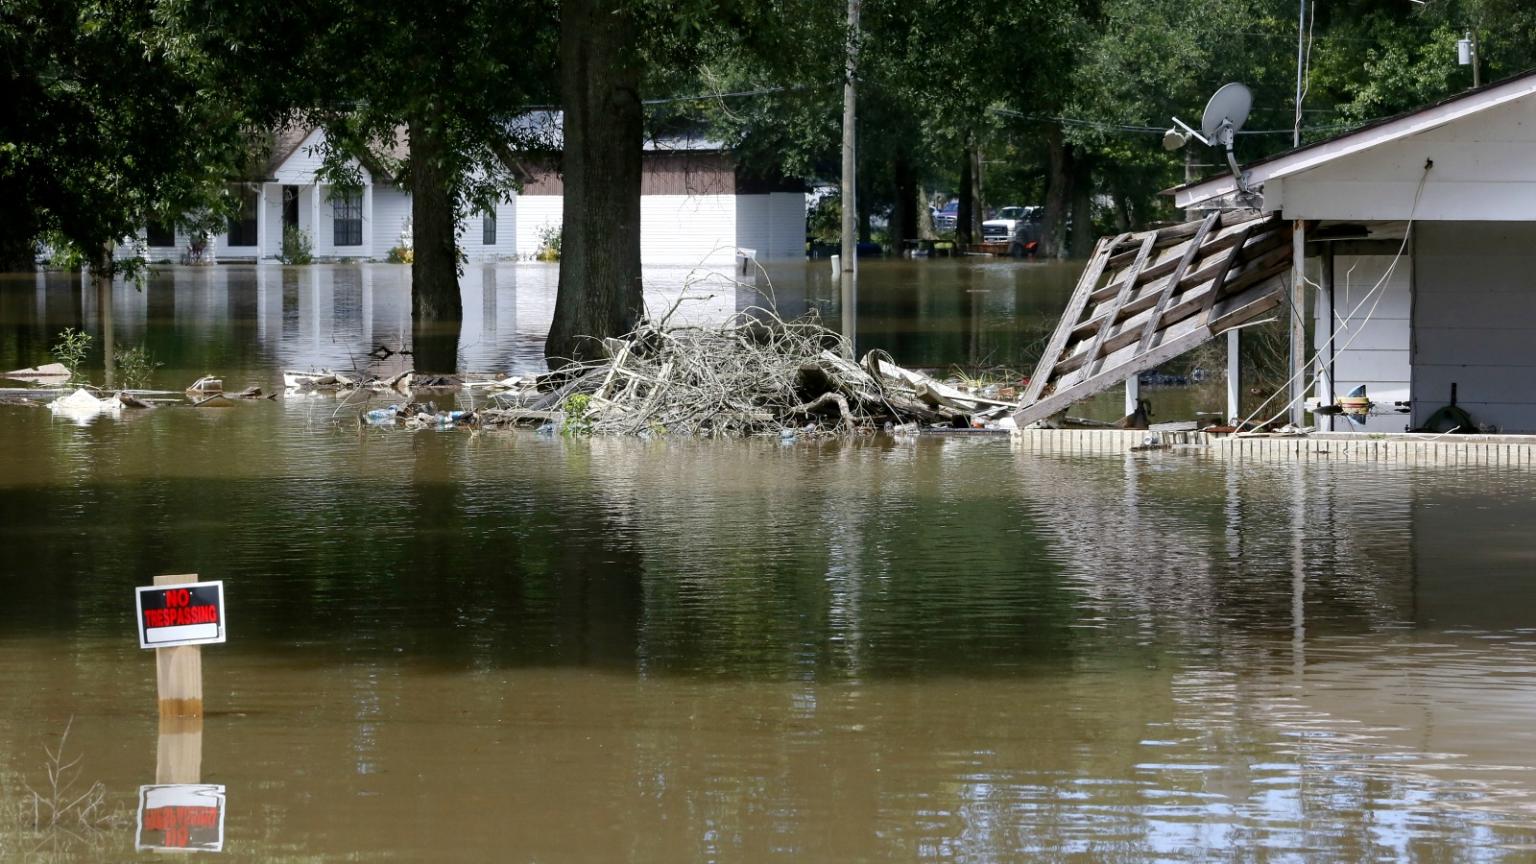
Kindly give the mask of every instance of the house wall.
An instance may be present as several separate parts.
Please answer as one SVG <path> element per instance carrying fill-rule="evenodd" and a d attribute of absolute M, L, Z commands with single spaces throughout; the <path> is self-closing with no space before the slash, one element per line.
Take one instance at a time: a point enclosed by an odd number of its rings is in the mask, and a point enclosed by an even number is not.
<path fill-rule="evenodd" d="M 365 232 L 371 234 L 374 257 L 381 259 L 386 258 L 390 250 L 401 245 L 401 236 L 411 216 L 411 199 L 408 193 L 393 185 L 379 183 L 374 185 L 372 222 L 365 225 Z"/>
<path fill-rule="evenodd" d="M 466 216 L 459 229 L 457 242 L 471 263 L 489 262 L 513 258 L 518 254 L 517 215 L 516 202 L 498 202 L 495 210 L 497 221 L 495 243 L 489 246 L 483 243 L 483 216 L 479 213 L 472 213 Z"/>
<path fill-rule="evenodd" d="M 513 205 L 515 214 L 514 221 L 514 254 L 519 257 L 528 258 L 536 255 L 542 244 L 541 235 L 547 227 L 558 228 L 562 224 L 563 198 L 559 195 L 516 195 Z"/>
<path fill-rule="evenodd" d="M 1414 262 L 1406 254 L 1387 277 L 1394 255 L 1336 255 L 1333 260 L 1333 390 L 1336 398 L 1363 384 L 1380 411 L 1389 411 L 1394 402 L 1411 399 L 1414 371 L 1411 361 L 1411 322 L 1413 310 Z M 1370 416 L 1364 426 L 1340 417 L 1327 418 L 1334 431 L 1401 432 L 1408 421 L 1407 415 Z M 1319 316 L 1315 333 L 1319 344 L 1329 336 L 1328 322 Z M 1372 296 L 1370 291 L 1385 279 L 1378 296 Z M 1326 304 L 1317 304 L 1320 316 L 1327 313 Z"/>
<path fill-rule="evenodd" d="M 1536 144 L 1536 98 L 1526 98 L 1349 156 L 1342 157 L 1284 179 L 1267 181 L 1264 188 L 1265 210 L 1283 209 L 1287 218 L 1346 220 L 1397 220 L 1412 217 L 1421 220 L 1536 220 L 1536 161 L 1529 157 Z M 1433 168 L 1426 174 L 1425 165 L 1432 160 Z"/>
<path fill-rule="evenodd" d="M 806 211 L 805 194 L 798 192 L 775 192 L 767 194 L 746 194 L 736 196 L 736 247 L 756 250 L 758 260 L 779 260 L 803 258 L 805 254 L 805 229 Z"/>
<path fill-rule="evenodd" d="M 1416 424 L 1424 422 L 1436 409 L 1448 402 L 1452 382 L 1458 385 L 1458 403 L 1480 424 L 1494 424 L 1500 432 L 1536 433 L 1536 246 L 1536 223 L 1457 222 L 1424 224 L 1417 227 L 1413 374 Z"/>
<path fill-rule="evenodd" d="M 648 264 L 673 264 L 728 269 L 734 267 L 736 256 L 736 208 L 734 195 L 650 195 L 641 197 L 641 261 Z"/>

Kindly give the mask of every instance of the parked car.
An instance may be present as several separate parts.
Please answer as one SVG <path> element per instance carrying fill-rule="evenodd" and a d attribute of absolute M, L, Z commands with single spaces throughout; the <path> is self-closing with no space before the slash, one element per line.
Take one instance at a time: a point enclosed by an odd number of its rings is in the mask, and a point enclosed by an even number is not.
<path fill-rule="evenodd" d="M 956 230 L 958 221 L 958 200 L 947 203 L 942 208 L 935 212 L 933 219 L 935 231 L 951 231 Z"/>
<path fill-rule="evenodd" d="M 1029 219 L 1033 214 L 1038 221 L 1039 207 L 1006 206 L 999 209 L 996 216 L 982 223 L 982 241 L 989 243 L 1009 243 L 1019 222 Z"/>

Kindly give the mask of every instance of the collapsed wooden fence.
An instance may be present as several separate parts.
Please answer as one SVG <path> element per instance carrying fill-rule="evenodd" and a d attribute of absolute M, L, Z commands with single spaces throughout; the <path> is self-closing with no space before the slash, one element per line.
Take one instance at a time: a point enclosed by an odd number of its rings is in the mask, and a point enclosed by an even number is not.
<path fill-rule="evenodd" d="M 1048 418 L 1072 405 L 1194 348 L 1225 331 L 1255 319 L 1282 303 L 1285 281 L 1281 278 L 1291 267 L 1291 222 L 1255 210 L 1213 212 L 1200 221 L 1138 233 L 1126 233 L 1100 240 L 1038 364 L 1014 418 L 1020 427 Z"/>

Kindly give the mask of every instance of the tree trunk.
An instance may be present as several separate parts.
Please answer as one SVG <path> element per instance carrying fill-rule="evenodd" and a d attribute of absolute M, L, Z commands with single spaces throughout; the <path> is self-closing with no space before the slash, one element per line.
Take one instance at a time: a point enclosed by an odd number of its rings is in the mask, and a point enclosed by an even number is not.
<path fill-rule="evenodd" d="M 969 148 L 968 155 L 971 172 L 971 209 L 969 214 L 972 236 L 979 242 L 982 238 L 981 224 L 984 219 L 984 200 L 981 161 L 981 153 L 979 145 L 974 144 Z"/>
<path fill-rule="evenodd" d="M 1097 237 L 1093 222 L 1093 190 L 1091 166 L 1088 159 L 1079 156 L 1073 160 L 1073 171 L 1071 192 L 1072 210 L 1072 224 L 1070 236 L 1070 257 L 1079 259 L 1088 257 L 1091 253 Z"/>
<path fill-rule="evenodd" d="M 412 325 L 413 362 L 416 370 L 433 373 L 456 372 L 458 343 L 463 314 L 458 275 L 455 208 L 450 173 L 444 164 L 447 154 L 443 143 L 425 118 L 410 118 L 408 129 L 411 151 L 408 170 L 412 204 L 413 258 L 411 281 L 413 306 Z"/>
<path fill-rule="evenodd" d="M 1064 142 L 1060 126 L 1047 126 L 1046 140 L 1049 158 L 1049 173 L 1039 252 L 1041 258 L 1061 258 L 1065 250 L 1067 208 L 1070 197 L 1072 156 L 1068 145 Z"/>
<path fill-rule="evenodd" d="M 643 312 L 640 251 L 640 200 L 642 169 L 643 114 L 640 98 L 640 68 L 634 55 L 635 23 L 616 0 L 569 0 L 561 5 L 560 81 L 564 120 L 564 206 L 561 262 L 554 318 L 545 348 L 546 361 L 552 369 L 602 353 L 601 338 L 621 335 L 633 329 Z"/>
<path fill-rule="evenodd" d="M 1119 190 L 1114 195 L 1116 230 L 1122 233 L 1130 231 L 1133 221 L 1129 199 L 1124 190 Z"/>
<path fill-rule="evenodd" d="M 890 229 L 890 241 L 894 252 L 899 255 L 904 251 L 906 241 L 916 239 L 920 236 L 918 218 L 918 192 L 915 171 L 908 156 L 904 153 L 898 155 L 893 165 L 893 204 Z"/>
<path fill-rule="evenodd" d="M 933 215 L 930 209 L 930 203 L 931 197 L 926 189 L 918 188 L 915 192 L 917 198 L 914 202 L 915 212 L 917 216 L 918 238 L 926 240 L 936 239 L 936 233 L 933 222 Z"/>
<path fill-rule="evenodd" d="M 969 146 L 964 150 L 959 182 L 959 194 L 956 212 L 956 243 L 963 248 L 974 242 L 972 213 L 975 205 L 972 171 L 973 165 Z"/>
<path fill-rule="evenodd" d="M 112 298 L 115 264 L 113 258 L 114 244 L 106 243 L 97 250 L 88 264 L 89 274 L 95 293 L 101 335 L 100 342 L 104 365 L 103 387 L 112 388 L 115 384 L 115 336 Z"/>

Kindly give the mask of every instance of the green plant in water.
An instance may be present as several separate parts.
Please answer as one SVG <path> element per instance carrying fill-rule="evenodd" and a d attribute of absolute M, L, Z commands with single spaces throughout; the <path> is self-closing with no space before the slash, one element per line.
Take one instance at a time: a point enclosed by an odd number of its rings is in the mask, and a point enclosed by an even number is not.
<path fill-rule="evenodd" d="M 542 261 L 560 261 L 563 231 L 562 227 L 545 224 L 539 231 L 541 246 L 536 257 Z"/>
<path fill-rule="evenodd" d="M 387 263 L 408 264 L 412 264 L 414 259 L 413 248 L 402 245 L 391 248 L 387 254 Z"/>
<path fill-rule="evenodd" d="M 306 265 L 312 263 L 313 259 L 311 240 L 308 233 L 297 226 L 292 224 L 285 226 L 282 240 L 281 259 L 282 263 L 292 265 Z"/>
<path fill-rule="evenodd" d="M 155 361 L 142 345 L 137 347 L 119 350 L 114 355 L 117 375 L 123 387 L 127 389 L 142 389 L 146 387 L 154 370 L 164 365 Z"/>
<path fill-rule="evenodd" d="M 566 399 L 562 405 L 562 410 L 565 415 L 565 420 L 562 426 L 562 433 L 568 435 L 582 435 L 589 434 L 591 430 L 590 422 L 585 419 L 585 415 L 590 406 L 591 396 L 586 394 L 573 394 Z"/>
<path fill-rule="evenodd" d="M 71 328 L 67 328 L 59 334 L 59 341 L 54 344 L 50 351 L 55 360 L 68 369 L 71 383 L 80 378 L 80 372 L 90 348 L 92 338 L 88 333 Z"/>

